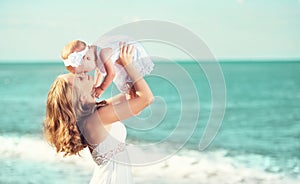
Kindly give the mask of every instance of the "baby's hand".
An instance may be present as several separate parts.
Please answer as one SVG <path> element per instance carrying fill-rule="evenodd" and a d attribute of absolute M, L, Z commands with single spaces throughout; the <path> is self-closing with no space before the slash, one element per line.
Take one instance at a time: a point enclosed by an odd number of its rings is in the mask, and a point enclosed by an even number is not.
<path fill-rule="evenodd" d="M 99 98 L 104 92 L 104 91 L 100 86 L 96 87 L 94 86 L 92 90 L 92 96 L 96 96 L 94 97 Z"/>

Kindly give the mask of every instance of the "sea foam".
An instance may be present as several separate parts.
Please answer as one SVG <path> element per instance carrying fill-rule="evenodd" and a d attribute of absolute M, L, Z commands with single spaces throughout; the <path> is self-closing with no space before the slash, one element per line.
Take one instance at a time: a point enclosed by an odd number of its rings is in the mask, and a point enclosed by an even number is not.
<path fill-rule="evenodd" d="M 251 183 L 291 183 L 289 184 L 297 183 L 296 179 L 288 178 L 280 173 L 273 173 L 267 172 L 262 169 L 249 167 L 244 165 L 232 158 L 227 156 L 227 151 L 225 150 L 201 152 L 194 150 L 188 150 L 181 150 L 175 154 L 157 163 L 141 166 L 132 166 L 132 170 L 135 182 L 138 184 L 167 183 L 179 184 L 192 183 L 194 184 L 199 183 Z M 70 165 L 79 166 L 92 173 L 95 165 L 87 148 L 80 152 L 80 156 L 75 156 L 63 157 L 63 154 L 57 154 L 54 148 L 49 145 L 46 141 L 41 138 L 35 137 L 10 137 L 0 136 L 0 140 L 2 145 L 0 148 L 0 157 L 5 159 L 16 158 L 44 163 L 51 163 L 63 165 Z M 146 156 L 150 156 L 160 151 L 162 152 L 167 150 L 159 149 L 145 152 L 141 149 L 140 151 Z"/>

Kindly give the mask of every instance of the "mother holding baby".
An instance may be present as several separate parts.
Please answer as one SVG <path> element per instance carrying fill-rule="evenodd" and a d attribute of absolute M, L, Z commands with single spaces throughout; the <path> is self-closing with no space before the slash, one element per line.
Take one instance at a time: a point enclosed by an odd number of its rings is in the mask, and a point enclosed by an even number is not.
<path fill-rule="evenodd" d="M 153 101 L 154 97 L 148 85 L 144 79 L 132 64 L 134 50 L 133 46 L 124 43 L 120 45 L 120 52 L 119 61 L 132 81 L 136 92 L 135 96 L 129 99 L 126 99 L 123 92 L 98 104 L 95 103 L 95 99 L 92 94 L 94 82 L 93 78 L 85 73 L 77 74 L 70 73 L 58 76 L 51 86 L 48 95 L 46 109 L 46 117 L 44 121 L 44 131 L 46 139 L 56 148 L 57 152 L 64 152 L 65 156 L 78 154 L 83 148 L 88 147 L 96 164 L 93 176 L 90 183 L 105 184 L 124 184 L 133 183 L 128 157 L 125 146 L 126 132 L 126 128 L 120 121 L 138 114 Z"/>

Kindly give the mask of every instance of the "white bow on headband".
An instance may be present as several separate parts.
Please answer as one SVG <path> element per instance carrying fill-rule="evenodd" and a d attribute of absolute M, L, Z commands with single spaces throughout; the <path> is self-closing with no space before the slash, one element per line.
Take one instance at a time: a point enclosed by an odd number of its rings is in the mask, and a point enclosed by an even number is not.
<path fill-rule="evenodd" d="M 87 47 L 83 50 L 79 52 L 74 52 L 69 55 L 67 59 L 63 60 L 66 67 L 67 66 L 78 67 L 80 64 L 81 66 L 82 60 L 84 56 L 87 52 L 88 50 L 88 46 L 85 46 Z"/>

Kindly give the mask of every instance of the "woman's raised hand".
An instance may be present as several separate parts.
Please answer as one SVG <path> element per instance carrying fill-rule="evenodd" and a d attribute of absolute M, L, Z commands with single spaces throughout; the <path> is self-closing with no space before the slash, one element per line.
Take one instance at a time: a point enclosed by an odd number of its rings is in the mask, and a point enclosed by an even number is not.
<path fill-rule="evenodd" d="M 131 80 L 136 92 L 135 97 L 115 104 L 109 103 L 105 106 L 96 110 L 101 118 L 102 123 L 107 124 L 122 120 L 137 115 L 154 100 L 154 97 L 151 90 L 141 74 L 137 71 L 135 67 L 131 64 L 133 61 L 134 45 L 129 45 L 125 43 L 120 43 L 120 56 L 117 63 L 122 65 L 126 71 Z"/>
<path fill-rule="evenodd" d="M 124 67 L 127 66 L 127 65 L 132 63 L 134 50 L 134 45 L 130 45 L 125 43 L 126 42 L 121 42 L 119 43 L 120 47 L 120 54 L 118 64 L 120 64 Z"/>

